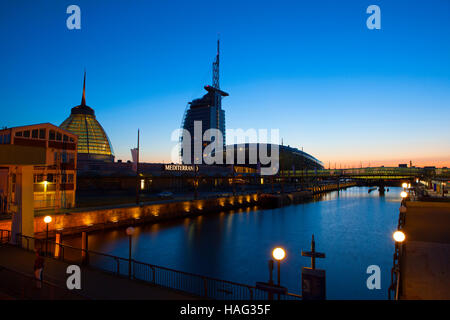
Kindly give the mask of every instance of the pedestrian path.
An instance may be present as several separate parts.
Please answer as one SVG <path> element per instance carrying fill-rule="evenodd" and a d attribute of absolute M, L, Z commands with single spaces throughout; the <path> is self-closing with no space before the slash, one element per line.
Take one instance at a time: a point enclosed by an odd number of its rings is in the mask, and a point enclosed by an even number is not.
<path fill-rule="evenodd" d="M 425 299 L 440 300 L 446 300 L 450 299 L 450 236 L 449 228 L 450 222 L 450 202 L 430 202 L 412 201 L 406 203 L 407 209 L 405 223 L 403 230 L 406 236 L 406 240 L 403 249 L 403 254 L 400 261 L 402 290 L 400 298 L 407 300 Z"/>
<path fill-rule="evenodd" d="M 0 299 L 2 296 L 20 299 L 128 299 L 173 300 L 185 300 L 196 299 L 193 296 L 157 286 L 116 276 L 105 272 L 87 267 L 81 267 L 81 290 L 68 290 L 66 286 L 66 280 L 69 275 L 66 272 L 68 263 L 50 258 L 45 258 L 45 263 L 43 275 L 44 282 L 42 290 L 36 289 L 33 277 L 33 269 L 35 257 L 34 253 L 9 245 L 2 245 L 0 248 L 0 293 Z"/>

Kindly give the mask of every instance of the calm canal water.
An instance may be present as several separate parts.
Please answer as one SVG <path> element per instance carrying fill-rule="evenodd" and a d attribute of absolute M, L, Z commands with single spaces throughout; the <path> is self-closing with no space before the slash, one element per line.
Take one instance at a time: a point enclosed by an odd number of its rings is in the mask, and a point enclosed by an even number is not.
<path fill-rule="evenodd" d="M 369 188 L 355 187 L 343 191 L 324 194 L 314 201 L 282 208 L 261 210 L 257 207 L 235 211 L 220 213 L 137 227 L 133 239 L 133 259 L 180 270 L 253 285 L 258 281 L 268 281 L 267 261 L 271 256 L 271 249 L 278 245 L 286 248 L 287 256 L 281 267 L 281 282 L 292 292 L 300 294 L 301 266 L 310 266 L 310 258 L 301 257 L 301 249 L 310 250 L 311 234 L 315 236 L 317 251 L 325 252 L 326 258 L 317 260 L 316 264 L 317 268 L 325 269 L 327 276 L 327 299 L 386 299 L 390 278 L 394 248 L 391 236 L 397 225 L 400 200 L 400 188 L 391 188 L 383 197 L 376 191 L 368 192 Z M 123 229 L 94 232 L 89 237 L 89 249 L 128 258 L 128 240 Z M 369 265 L 378 265 L 381 269 L 381 290 L 370 290 L 365 286 L 368 275 L 365 271 Z M 80 239 L 67 239 L 64 243 L 80 246 Z"/>

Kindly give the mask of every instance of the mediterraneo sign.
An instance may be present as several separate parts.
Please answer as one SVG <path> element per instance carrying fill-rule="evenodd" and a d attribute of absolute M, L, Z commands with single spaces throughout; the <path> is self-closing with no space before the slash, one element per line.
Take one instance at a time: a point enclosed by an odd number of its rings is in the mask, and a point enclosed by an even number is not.
<path fill-rule="evenodd" d="M 164 170 L 167 171 L 190 171 L 194 172 L 195 170 L 195 169 L 194 165 L 188 165 L 170 164 L 165 164 L 164 166 Z M 198 171 L 198 168 L 197 169 Z"/>

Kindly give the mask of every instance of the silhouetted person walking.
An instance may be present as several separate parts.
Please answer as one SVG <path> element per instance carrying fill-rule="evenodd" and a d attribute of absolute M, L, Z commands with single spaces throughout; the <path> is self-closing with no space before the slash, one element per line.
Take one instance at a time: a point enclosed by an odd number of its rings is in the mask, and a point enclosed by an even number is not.
<path fill-rule="evenodd" d="M 39 288 L 43 287 L 42 286 L 42 277 L 44 265 L 44 260 L 42 256 L 40 254 L 40 250 L 37 250 L 36 253 L 36 257 L 34 265 L 34 271 L 36 283 L 36 287 Z"/>
<path fill-rule="evenodd" d="M 7 203 L 8 205 L 7 201 L 8 197 L 7 199 L 7 195 L 4 195 L 3 198 L 3 213 L 6 214 L 7 214 Z"/>

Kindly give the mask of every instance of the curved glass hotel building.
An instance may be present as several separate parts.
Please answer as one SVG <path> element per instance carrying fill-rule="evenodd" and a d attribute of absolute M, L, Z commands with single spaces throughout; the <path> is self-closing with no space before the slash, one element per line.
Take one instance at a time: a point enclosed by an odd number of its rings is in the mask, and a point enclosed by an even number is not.
<path fill-rule="evenodd" d="M 85 83 L 86 75 L 84 76 L 83 91 L 81 105 L 71 108 L 71 114 L 59 127 L 79 136 L 78 137 L 78 157 L 79 161 L 93 160 L 97 160 L 110 162 L 114 162 L 114 152 L 110 141 L 106 133 L 96 118 L 94 110 L 90 107 L 86 105 L 85 98 Z"/>

